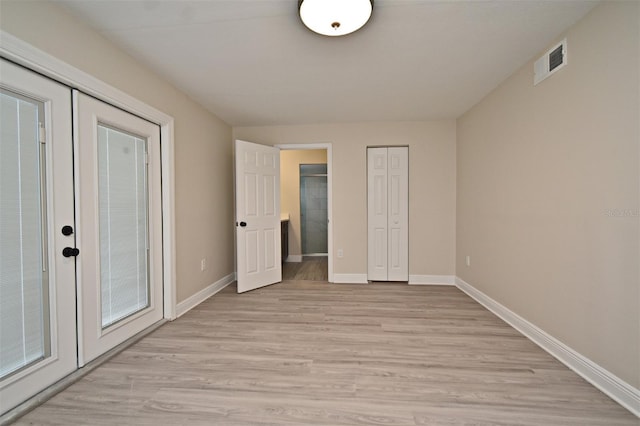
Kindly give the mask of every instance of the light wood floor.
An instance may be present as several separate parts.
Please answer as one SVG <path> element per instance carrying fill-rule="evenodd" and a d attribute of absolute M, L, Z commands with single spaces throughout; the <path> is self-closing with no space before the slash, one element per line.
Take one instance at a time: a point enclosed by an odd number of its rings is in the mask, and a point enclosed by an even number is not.
<path fill-rule="evenodd" d="M 283 265 L 283 280 L 321 281 L 328 281 L 328 258 L 325 256 L 304 256 L 302 262 L 285 262 Z"/>
<path fill-rule="evenodd" d="M 239 295 L 232 285 L 173 322 L 163 326 L 18 421 L 18 424 L 67 425 L 421 425 L 637 425 L 639 420 L 454 287 L 412 286 L 392 284 L 348 285 L 298 281 L 286 282 Z"/>

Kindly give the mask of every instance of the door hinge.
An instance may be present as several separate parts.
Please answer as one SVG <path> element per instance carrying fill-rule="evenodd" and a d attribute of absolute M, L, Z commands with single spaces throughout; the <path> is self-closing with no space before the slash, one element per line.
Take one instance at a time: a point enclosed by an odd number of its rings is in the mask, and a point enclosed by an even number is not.
<path fill-rule="evenodd" d="M 146 150 L 145 152 L 145 162 L 148 166 L 149 162 L 149 154 Z"/>
<path fill-rule="evenodd" d="M 46 143 L 46 131 L 45 127 L 43 123 L 39 122 L 38 124 L 39 130 L 39 142 L 43 144 Z"/>

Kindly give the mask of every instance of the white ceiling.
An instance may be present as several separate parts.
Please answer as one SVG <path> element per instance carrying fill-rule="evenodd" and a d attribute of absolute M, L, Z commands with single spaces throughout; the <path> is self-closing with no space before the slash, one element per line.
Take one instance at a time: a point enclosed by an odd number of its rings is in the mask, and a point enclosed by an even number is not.
<path fill-rule="evenodd" d="M 173 0 L 113 1 L 59 0 L 65 7 L 129 53 L 152 68 L 209 110 L 232 126 L 456 118 L 470 108 L 528 60 L 546 48 L 557 36 L 587 13 L 597 2 L 573 0 L 533 1 L 517 0 L 463 1 L 375 0 L 373 16 L 362 30 L 344 37 L 324 37 L 311 32 L 303 26 L 297 14 L 297 0 Z"/>

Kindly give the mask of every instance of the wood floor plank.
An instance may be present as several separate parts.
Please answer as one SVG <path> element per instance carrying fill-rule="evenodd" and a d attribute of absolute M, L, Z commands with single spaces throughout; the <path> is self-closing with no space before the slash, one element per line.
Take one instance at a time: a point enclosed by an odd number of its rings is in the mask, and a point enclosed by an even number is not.
<path fill-rule="evenodd" d="M 283 264 L 283 280 L 324 281 L 328 281 L 328 258 L 325 256 L 304 256 L 302 262 L 287 262 Z"/>
<path fill-rule="evenodd" d="M 177 320 L 163 326 L 19 420 L 16 424 L 69 425 L 364 425 L 638 425 L 638 419 L 453 286 L 411 286 L 392 284 L 348 285 L 306 281 L 289 281 L 239 295 L 231 285 Z"/>

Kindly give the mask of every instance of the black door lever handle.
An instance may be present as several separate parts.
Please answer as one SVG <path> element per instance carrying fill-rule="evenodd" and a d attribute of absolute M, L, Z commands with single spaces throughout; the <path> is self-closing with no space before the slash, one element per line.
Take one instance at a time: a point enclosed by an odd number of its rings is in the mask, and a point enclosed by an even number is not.
<path fill-rule="evenodd" d="M 77 248 L 65 247 L 62 252 L 63 256 L 66 257 L 74 257 L 78 256 L 80 251 Z"/>

